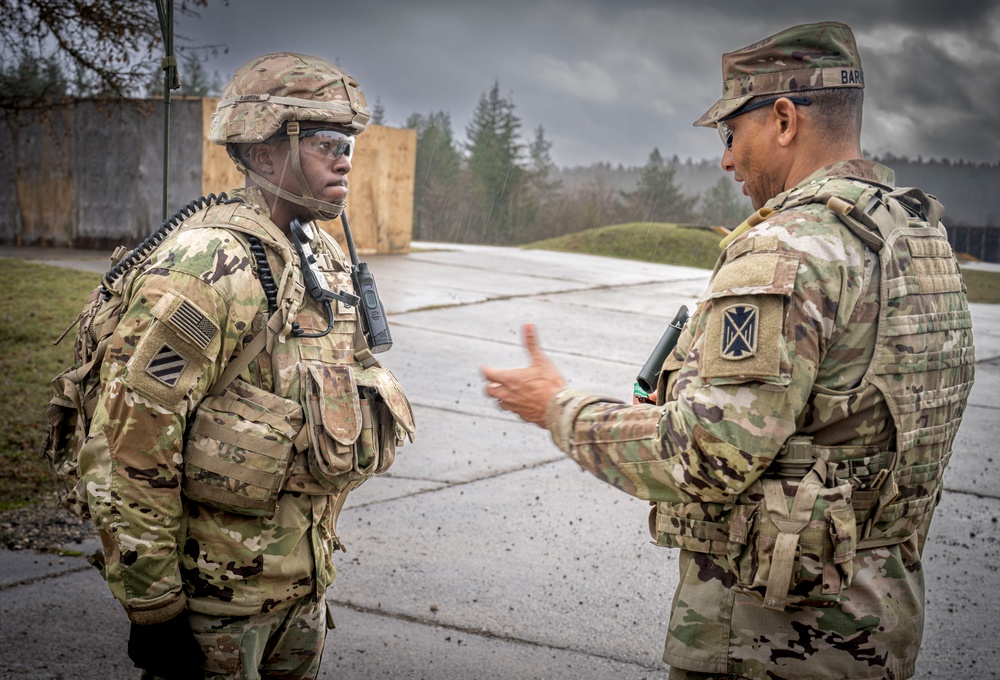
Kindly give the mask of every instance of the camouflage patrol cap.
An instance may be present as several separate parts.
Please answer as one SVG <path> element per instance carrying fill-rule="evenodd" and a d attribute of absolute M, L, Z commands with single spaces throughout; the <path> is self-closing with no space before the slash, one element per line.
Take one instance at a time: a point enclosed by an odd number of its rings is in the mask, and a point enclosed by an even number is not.
<path fill-rule="evenodd" d="M 318 57 L 292 53 L 274 53 L 256 57 L 239 68 L 225 88 L 212 121 L 209 137 L 213 143 L 220 144 L 261 142 L 277 132 L 289 121 L 312 121 L 338 124 L 360 135 L 371 116 L 366 100 L 355 79 L 341 69 Z"/>
<path fill-rule="evenodd" d="M 754 96 L 790 93 L 807 90 L 847 87 L 864 88 L 864 81 L 860 58 L 854 36 L 849 26 L 836 22 L 823 22 L 795 26 L 736 51 L 723 54 L 722 67 L 724 81 L 723 96 L 693 125 L 700 126 L 711 126 L 735 112 Z"/>

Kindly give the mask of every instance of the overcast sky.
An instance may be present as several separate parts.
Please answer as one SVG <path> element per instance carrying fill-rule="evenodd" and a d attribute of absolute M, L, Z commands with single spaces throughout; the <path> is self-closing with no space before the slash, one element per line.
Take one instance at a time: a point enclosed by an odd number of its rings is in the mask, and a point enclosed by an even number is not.
<path fill-rule="evenodd" d="M 1000 0 L 845 0 L 823 3 L 804 0 L 751 0 L 715 2 L 711 0 L 465 0 L 409 1 L 259 0 L 212 0 L 199 19 L 177 16 L 177 45 L 223 45 L 229 50 L 205 64 L 225 81 L 239 65 L 260 53 L 294 51 L 328 58 L 356 77 L 371 104 L 380 100 L 389 126 L 402 126 L 412 113 L 448 112 L 456 138 L 464 141 L 466 126 L 480 97 L 498 81 L 501 93 L 514 102 L 525 142 L 543 125 L 555 164 L 566 167 L 603 161 L 630 166 L 644 165 L 653 146 L 669 157 L 712 159 L 722 155 L 717 133 L 691 125 L 721 94 L 721 56 L 795 24 L 834 19 L 850 24 L 859 42 L 866 83 L 863 147 L 869 153 L 998 162 L 1000 158 Z"/>

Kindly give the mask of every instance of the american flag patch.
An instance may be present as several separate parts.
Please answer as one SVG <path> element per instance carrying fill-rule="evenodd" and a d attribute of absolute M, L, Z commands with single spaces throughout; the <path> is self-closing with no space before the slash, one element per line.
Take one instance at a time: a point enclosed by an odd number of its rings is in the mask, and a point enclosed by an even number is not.
<path fill-rule="evenodd" d="M 218 332 L 218 327 L 192 304 L 185 299 L 172 314 L 170 320 L 177 330 L 182 331 L 191 341 L 202 349 L 206 349 L 211 341 Z"/>
<path fill-rule="evenodd" d="M 175 387 L 188 361 L 169 345 L 164 344 L 152 358 L 146 368 L 146 372 L 157 380 L 170 387 Z"/>

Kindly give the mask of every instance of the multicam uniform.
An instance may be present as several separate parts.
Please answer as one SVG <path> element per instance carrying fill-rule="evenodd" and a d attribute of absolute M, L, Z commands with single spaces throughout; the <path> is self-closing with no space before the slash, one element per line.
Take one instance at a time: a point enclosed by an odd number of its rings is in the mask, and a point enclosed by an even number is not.
<path fill-rule="evenodd" d="M 313 605 L 313 611 L 296 625 L 325 625 L 323 594 L 336 575 L 331 553 L 339 547 L 335 523 L 348 491 L 391 464 L 396 444 L 413 431 L 412 412 L 400 387 L 385 368 L 358 361 L 357 312 L 338 302 L 332 332 L 318 339 L 289 335 L 292 320 L 307 334 L 318 334 L 328 326 L 325 311 L 303 291 L 302 274 L 290 244 L 268 218 L 268 207 L 258 189 L 230 193 L 241 201 L 208 207 L 186 220 L 125 285 L 128 305 L 112 338 L 101 372 L 103 390 L 80 462 L 90 510 L 104 545 L 106 581 L 134 623 L 149 624 L 170 619 L 186 608 L 207 656 L 206 672 L 232 674 L 239 670 L 241 642 L 214 635 L 208 626 L 214 617 L 241 617 Z M 266 325 L 270 316 L 274 330 L 267 345 L 221 396 L 205 397 L 233 355 Z M 335 242 L 323 234 L 312 243 L 320 268 L 333 290 L 352 290 L 348 268 Z M 283 295 L 277 313 L 271 316 L 246 233 L 257 233 L 266 244 L 268 264 Z M 270 506 L 249 499 L 262 485 L 275 487 Z M 246 468 L 248 458 L 271 462 L 271 474 Z M 316 649 L 305 649 L 302 656 L 319 658 Z"/>
<path fill-rule="evenodd" d="M 547 421 L 557 445 L 591 473 L 631 494 L 655 502 L 649 525 L 658 544 L 680 548 L 680 583 L 672 605 L 664 662 L 689 671 L 754 678 L 905 678 L 913 675 L 923 627 L 923 577 L 920 557 L 954 439 L 972 385 L 974 356 L 964 285 L 939 222 L 939 204 L 926 200 L 927 222 L 907 218 L 898 202 L 866 200 L 892 183 L 892 171 L 869 161 L 846 161 L 820 170 L 763 206 L 754 226 L 727 245 L 704 298 L 664 369 L 659 406 L 625 406 L 573 390 L 563 390 L 550 404 Z M 773 462 L 794 435 L 815 465 L 802 480 L 775 478 Z"/>

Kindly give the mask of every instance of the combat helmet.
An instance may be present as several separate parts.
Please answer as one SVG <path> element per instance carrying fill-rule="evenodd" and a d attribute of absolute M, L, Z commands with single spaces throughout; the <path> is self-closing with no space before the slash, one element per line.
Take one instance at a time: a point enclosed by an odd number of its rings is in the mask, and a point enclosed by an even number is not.
<path fill-rule="evenodd" d="M 299 154 L 299 123 L 304 122 L 326 123 L 356 135 L 363 132 L 370 118 L 367 102 L 355 79 L 344 71 L 321 58 L 293 53 L 274 53 L 256 57 L 239 68 L 224 89 L 210 128 L 209 137 L 213 143 L 224 145 L 240 171 L 270 192 L 294 203 L 308 207 L 317 219 L 334 219 L 344 210 L 345 204 L 321 201 L 313 197 L 302 173 Z M 301 194 L 297 196 L 278 187 L 250 169 L 236 151 L 237 144 L 263 142 L 279 134 L 287 134 L 291 143 L 291 159 Z"/>

